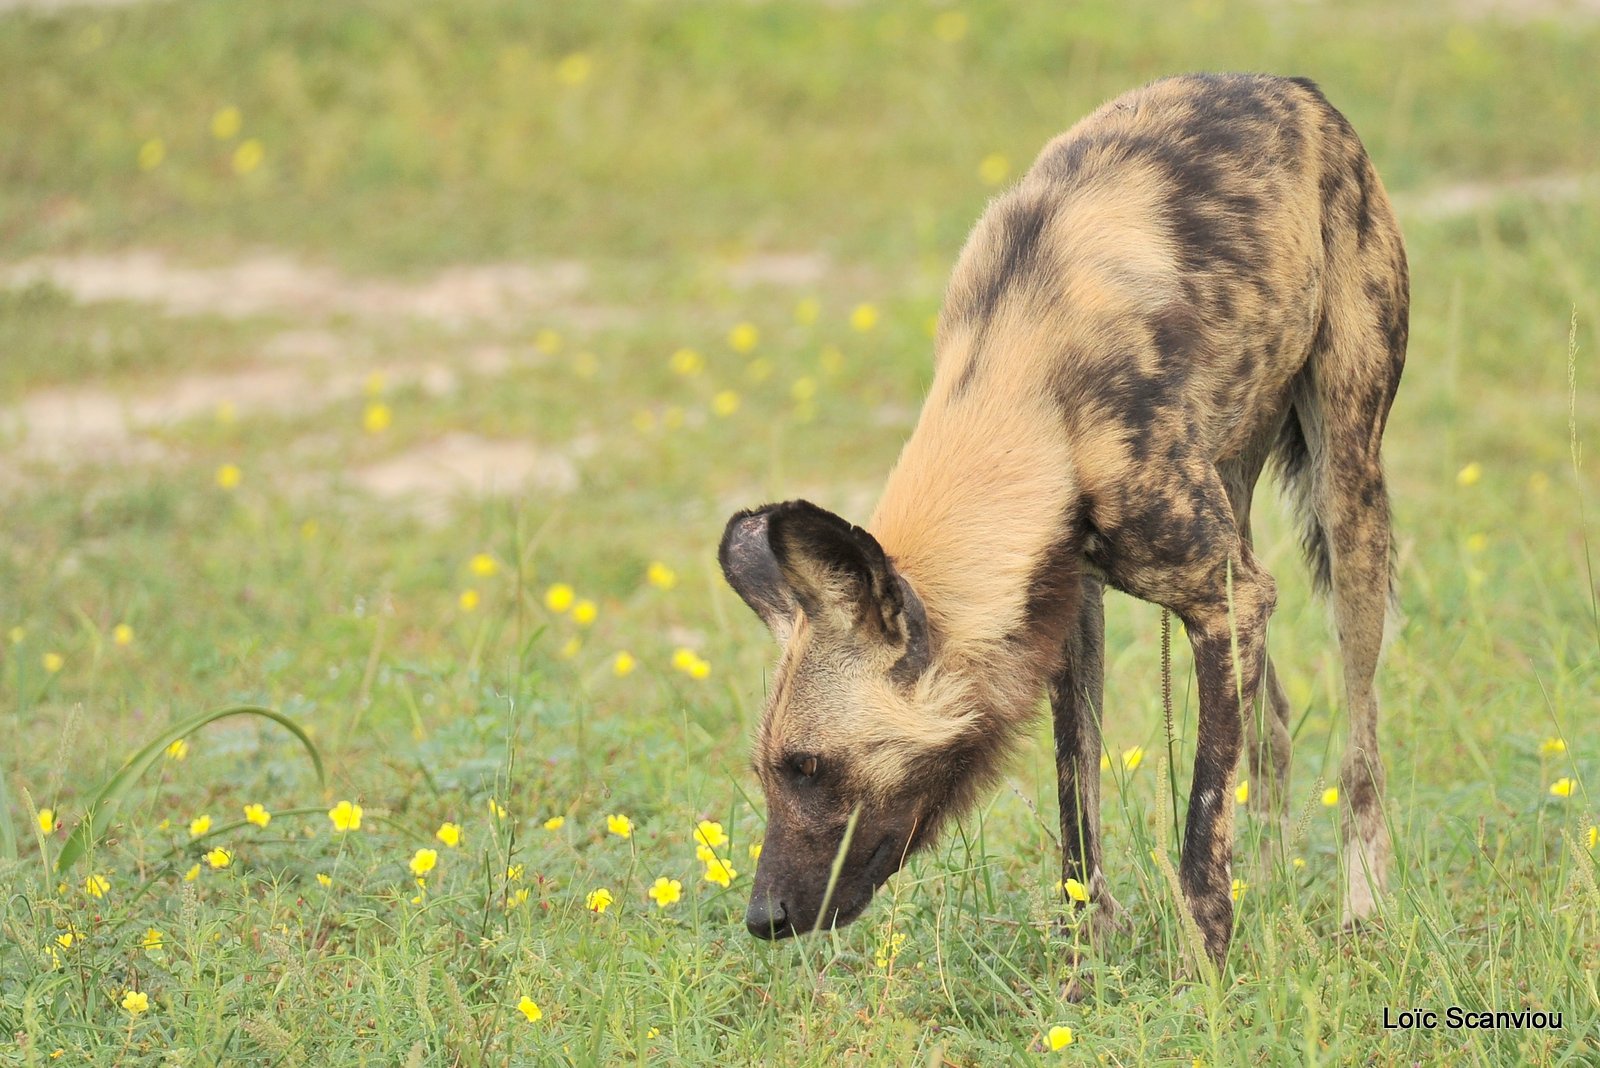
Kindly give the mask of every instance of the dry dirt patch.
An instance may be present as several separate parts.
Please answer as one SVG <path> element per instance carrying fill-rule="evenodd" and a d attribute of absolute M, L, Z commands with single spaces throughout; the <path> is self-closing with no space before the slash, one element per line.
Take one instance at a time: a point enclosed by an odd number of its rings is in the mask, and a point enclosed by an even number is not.
<path fill-rule="evenodd" d="M 193 419 L 211 417 L 226 405 L 234 417 L 314 412 L 360 395 L 374 371 L 391 387 L 417 386 L 428 396 L 443 396 L 458 388 L 461 372 L 486 376 L 502 375 L 518 364 L 518 358 L 501 345 L 472 348 L 455 359 L 409 362 L 339 370 L 283 362 L 219 373 L 186 375 L 146 392 L 125 396 L 99 387 L 57 388 L 32 393 L 10 409 L 0 409 L 0 433 L 17 444 L 21 457 L 66 467 L 86 463 L 151 460 L 163 454 L 157 443 L 143 435 Z"/>
<path fill-rule="evenodd" d="M 418 281 L 353 277 L 279 253 L 263 253 L 218 266 L 179 265 L 157 250 L 134 250 L 119 253 L 42 257 L 0 267 L 0 284 L 15 288 L 43 281 L 60 288 L 82 302 L 127 301 L 156 305 L 175 315 L 219 315 L 233 319 L 275 313 L 316 319 L 343 316 L 373 319 L 422 319 L 450 325 L 513 320 L 528 313 L 570 304 L 588 285 L 588 268 L 574 260 L 537 264 L 492 264 L 453 267 Z"/>
<path fill-rule="evenodd" d="M 1582 195 L 1585 185 L 1594 179 L 1579 175 L 1549 175 L 1492 182 L 1468 182 L 1394 195 L 1395 208 L 1403 219 L 1443 219 L 1470 214 L 1509 200 L 1531 200 L 1553 203 L 1575 200 Z"/>
<path fill-rule="evenodd" d="M 453 505 L 461 498 L 517 495 L 530 491 L 565 494 L 576 489 L 580 478 L 575 462 L 566 452 L 543 448 L 523 440 L 495 440 L 464 432 L 445 436 L 352 472 L 353 482 L 372 496 L 399 504 L 427 522 L 442 523 L 450 516 Z"/>

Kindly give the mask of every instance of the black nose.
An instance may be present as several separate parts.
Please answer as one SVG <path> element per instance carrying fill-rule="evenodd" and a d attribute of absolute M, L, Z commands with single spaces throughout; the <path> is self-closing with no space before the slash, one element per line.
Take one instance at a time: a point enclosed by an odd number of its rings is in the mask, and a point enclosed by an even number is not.
<path fill-rule="evenodd" d="M 765 894 L 759 892 L 753 895 L 746 914 L 746 925 L 751 934 L 759 938 L 768 939 L 778 939 L 790 933 L 786 909 L 781 901 L 777 901 Z"/>

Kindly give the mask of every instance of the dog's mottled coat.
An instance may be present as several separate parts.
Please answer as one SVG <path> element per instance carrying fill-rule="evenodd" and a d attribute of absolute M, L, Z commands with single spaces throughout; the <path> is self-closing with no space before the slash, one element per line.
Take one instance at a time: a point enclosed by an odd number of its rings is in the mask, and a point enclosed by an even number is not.
<path fill-rule="evenodd" d="M 1102 922 L 1118 913 L 1100 865 L 1098 798 L 1105 584 L 1167 607 L 1181 619 L 1194 649 L 1201 708 L 1180 879 L 1211 955 L 1220 962 L 1229 943 L 1235 771 L 1249 722 L 1253 801 L 1282 816 L 1289 777 L 1288 708 L 1265 651 L 1276 586 L 1252 552 L 1249 517 L 1253 488 L 1270 457 L 1303 515 L 1307 551 L 1318 585 L 1332 593 L 1351 731 L 1341 775 L 1347 836 L 1346 920 L 1369 915 L 1389 861 L 1373 681 L 1390 585 L 1390 519 L 1379 448 L 1407 348 L 1408 280 L 1402 241 L 1386 195 L 1354 130 L 1308 80 L 1246 75 L 1197 75 L 1162 80 L 1110 102 L 1046 146 L 1019 184 L 990 204 L 957 260 L 936 336 L 936 374 L 920 417 L 865 530 L 803 501 L 744 512 L 730 519 L 720 554 L 726 576 L 785 646 L 755 744 L 755 767 L 767 791 L 769 822 L 748 923 L 760 935 L 792 934 L 822 921 L 828 873 L 851 812 L 860 812 L 826 919 L 851 919 L 904 858 L 990 783 L 1045 690 L 1053 704 L 1066 876 L 1085 882 Z M 1266 714 L 1250 714 L 1262 690 Z"/>

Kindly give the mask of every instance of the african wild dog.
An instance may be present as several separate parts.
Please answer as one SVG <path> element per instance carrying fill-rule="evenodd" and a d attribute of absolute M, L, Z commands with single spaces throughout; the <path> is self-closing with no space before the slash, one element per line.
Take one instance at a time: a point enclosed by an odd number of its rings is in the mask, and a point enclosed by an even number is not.
<path fill-rule="evenodd" d="M 1119 916 L 1101 869 L 1098 805 L 1104 585 L 1165 606 L 1181 619 L 1194 650 L 1200 699 L 1197 750 L 1179 877 L 1211 956 L 1221 963 L 1229 946 L 1235 771 L 1249 721 L 1252 801 L 1283 819 L 1289 775 L 1288 705 L 1265 650 L 1276 586 L 1252 552 L 1249 505 L 1269 456 L 1304 518 L 1305 547 L 1319 588 L 1332 592 L 1350 726 L 1341 777 L 1348 859 L 1343 912 L 1348 923 L 1371 913 L 1389 861 L 1373 685 L 1391 579 L 1390 522 L 1379 445 L 1407 348 L 1408 278 L 1401 238 L 1381 183 L 1352 127 L 1309 80 L 1245 75 L 1195 75 L 1162 80 L 1114 100 L 1047 145 L 1019 184 L 989 205 L 957 261 L 937 330 L 935 375 L 923 409 L 866 530 L 802 500 L 733 515 L 718 552 L 727 579 L 783 645 L 753 753 L 770 811 L 746 925 L 763 938 L 803 932 L 820 923 L 830 870 L 852 813 L 860 813 L 828 907 L 835 924 L 859 915 L 878 886 L 992 782 L 1045 689 L 1053 707 L 1065 873 L 1087 885 L 1099 927 Z M 1270 713 L 1251 715 L 1260 688 Z"/>

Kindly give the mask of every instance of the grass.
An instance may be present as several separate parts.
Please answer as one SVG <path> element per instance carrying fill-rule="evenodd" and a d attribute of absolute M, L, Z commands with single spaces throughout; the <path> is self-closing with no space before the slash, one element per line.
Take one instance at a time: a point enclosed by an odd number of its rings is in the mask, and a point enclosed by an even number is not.
<path fill-rule="evenodd" d="M 548 311 L 453 322 L 281 308 L 242 318 L 177 316 L 140 301 L 80 304 L 49 284 L 0 293 L 0 398 L 8 407 L 52 391 L 165 397 L 190 377 L 281 365 L 273 339 L 311 331 L 332 351 L 288 406 L 240 393 L 229 418 L 202 409 L 63 464 L 30 454 L 15 422 L 0 416 L 0 701 L 4 816 L 18 844 L 0 851 L 0 1062 L 345 1064 L 995 1062 L 1029 1059 L 1055 1025 L 1073 1029 L 1061 1064 L 1585 1064 L 1600 1061 L 1594 711 L 1600 692 L 1593 521 L 1594 365 L 1600 309 L 1600 114 L 1586 106 L 1600 24 L 1549 17 L 1497 22 L 1380 6 L 1107 5 L 931 8 L 920 4 L 318 5 L 297 1 L 251 7 L 175 3 L 0 17 L 0 223 L 9 259 L 154 248 L 201 268 L 268 251 L 415 285 L 453 263 L 581 260 L 590 282 Z M 1401 604 L 1379 680 L 1399 884 L 1378 927 L 1339 933 L 1337 812 L 1319 801 L 1343 749 L 1340 676 L 1324 605 L 1312 600 L 1289 525 L 1272 499 L 1257 505 L 1258 549 L 1281 585 L 1272 648 L 1295 708 L 1294 844 L 1278 866 L 1259 868 L 1254 817 L 1243 818 L 1236 873 L 1244 880 L 1232 958 L 1216 987 L 1186 980 L 1174 901 L 1152 849 L 1174 856 L 1154 609 L 1114 597 L 1108 606 L 1107 873 L 1134 926 L 1096 957 L 1061 919 L 1052 755 L 1043 719 L 998 794 L 892 883 L 857 925 L 813 939 L 767 946 L 741 930 L 762 808 L 744 753 L 771 659 L 765 633 L 715 573 L 714 542 L 733 508 L 801 494 L 860 520 L 870 508 L 930 376 L 927 327 L 958 245 L 988 195 L 978 164 L 999 153 L 1016 175 L 1041 143 L 1105 97 L 1158 74 L 1197 67 L 1274 69 L 1316 77 L 1362 132 L 1401 207 L 1415 279 L 1411 360 L 1386 439 L 1399 536 Z M 459 433 L 535 445 L 572 462 L 577 487 L 458 501 L 441 524 L 367 491 L 368 468 Z M 278 708 L 311 734 L 329 767 L 326 792 L 290 735 L 240 718 L 200 729 L 126 794 L 113 833 L 64 875 L 52 866 L 95 789 L 141 746 L 190 714 L 241 702 Z M 1384 1030 L 1383 1012 L 1452 1006 L 1561 1011 L 1562 1030 Z M 1517 196 L 1449 216 L 1419 210 L 1439 186 L 1551 174 L 1590 176 L 1566 202 Z M 821 255 L 825 268 L 799 285 L 736 285 L 728 265 L 771 250 Z M 1186 779 L 1195 717 L 1186 646 L 1175 641 L 1178 781 Z M 723 824 L 732 885 L 706 882 L 692 835 L 703 819 Z M 597 603 L 592 625 L 545 606 L 556 582 Z M 361 829 L 338 833 L 326 813 L 343 799 L 363 806 Z M 1087 953 L 1087 998 L 1066 1002 L 1074 950 Z M 645 895 L 659 876 L 681 881 L 682 899 L 663 909 Z M 243 119 L 236 135 L 213 136 L 213 116 L 233 104 Z M 672 666 L 680 646 L 711 664 L 703 680 Z M 439 854 L 422 889 L 408 866 L 420 848 Z M 761 333 L 749 355 L 726 341 L 741 321 Z M 688 377 L 669 366 L 684 345 L 705 361 Z M 362 428 L 370 404 L 393 414 L 381 433 Z M 239 145 L 255 137 L 262 162 L 237 169 Z M 860 303 L 880 312 L 870 331 L 850 325 Z M 142 171 L 139 150 L 157 137 L 163 159 Z M 669 590 L 646 579 L 657 560 L 676 575 Z M 243 820 L 252 802 L 275 813 L 266 828 Z M 434 363 L 455 372 L 439 389 L 420 372 Z M 631 838 L 607 831 L 609 814 L 632 817 Z M 463 827 L 455 848 L 434 837 L 446 820 Z M 471 370 L 480 352 L 500 353 L 502 370 Z M 602 886 L 615 901 L 599 915 L 584 904 Z"/>

